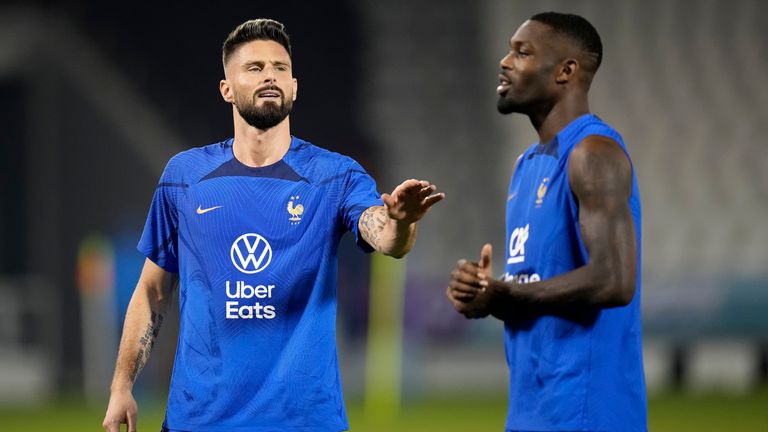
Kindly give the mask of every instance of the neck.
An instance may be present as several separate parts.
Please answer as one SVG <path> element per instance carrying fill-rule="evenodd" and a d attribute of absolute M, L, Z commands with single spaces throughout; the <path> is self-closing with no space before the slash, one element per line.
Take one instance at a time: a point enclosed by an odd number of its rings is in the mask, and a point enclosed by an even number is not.
<path fill-rule="evenodd" d="M 554 138 L 557 134 L 571 122 L 577 118 L 590 112 L 586 93 L 576 92 L 572 92 L 556 102 L 552 105 L 528 115 L 531 122 L 539 135 L 539 142 L 543 144 L 548 142 Z"/>
<path fill-rule="evenodd" d="M 246 122 L 235 112 L 234 121 L 234 136 L 233 151 L 235 158 L 246 166 L 261 167 L 273 164 L 281 160 L 288 151 L 291 141 L 289 117 L 285 118 L 281 123 L 267 130 L 257 129 Z"/>

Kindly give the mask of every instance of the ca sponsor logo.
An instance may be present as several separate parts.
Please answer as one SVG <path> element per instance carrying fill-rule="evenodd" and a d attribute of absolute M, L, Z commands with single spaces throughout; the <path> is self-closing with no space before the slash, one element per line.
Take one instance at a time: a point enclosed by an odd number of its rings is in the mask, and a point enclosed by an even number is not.
<path fill-rule="evenodd" d="M 509 257 L 506 263 L 511 264 L 522 263 L 525 259 L 525 244 L 529 236 L 529 223 L 524 227 L 518 227 L 513 230 L 509 240 Z"/>
<path fill-rule="evenodd" d="M 272 257 L 272 250 L 270 245 L 265 238 L 258 234 L 252 233 L 247 233 L 238 237 L 232 245 L 230 254 L 232 263 L 240 272 L 248 274 L 254 274 L 262 271 L 270 264 Z"/>

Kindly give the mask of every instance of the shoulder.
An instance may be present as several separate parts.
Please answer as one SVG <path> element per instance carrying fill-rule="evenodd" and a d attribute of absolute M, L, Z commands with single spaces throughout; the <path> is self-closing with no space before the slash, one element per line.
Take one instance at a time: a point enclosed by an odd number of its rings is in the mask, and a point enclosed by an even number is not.
<path fill-rule="evenodd" d="M 219 165 L 228 158 L 231 158 L 231 144 L 232 140 L 228 139 L 223 141 L 189 149 L 178 153 L 169 159 L 164 172 L 164 176 L 172 177 L 177 179 L 184 178 L 193 177 L 200 172 L 205 172 L 206 170 Z"/>
<path fill-rule="evenodd" d="M 524 154 L 520 154 L 516 159 L 513 166 L 513 172 L 515 169 L 516 171 L 519 166 L 523 158 Z"/>
<path fill-rule="evenodd" d="M 590 134 L 581 139 L 575 146 L 571 154 L 571 158 L 609 157 L 616 158 L 627 159 L 625 152 L 617 140 L 609 136 L 598 134 Z"/>
<path fill-rule="evenodd" d="M 293 164 L 302 169 L 320 174 L 325 173 L 332 173 L 347 172 L 357 170 L 363 170 L 361 166 L 355 160 L 350 157 L 337 152 L 331 151 L 295 137 L 294 138 L 295 142 L 290 151 Z"/>
<path fill-rule="evenodd" d="M 228 139 L 223 141 L 198 147 L 188 149 L 180 152 L 175 155 L 169 160 L 169 164 L 177 165 L 192 162 L 199 162 L 200 160 L 213 159 L 224 156 L 231 155 L 232 140 Z"/>
<path fill-rule="evenodd" d="M 568 163 L 568 169 L 569 179 L 575 190 L 594 187 L 609 188 L 616 187 L 622 189 L 631 184 L 632 167 L 627 155 L 619 143 L 613 138 L 603 135 L 588 135 L 579 141 L 571 152 Z"/>
<path fill-rule="evenodd" d="M 350 161 L 352 159 L 340 153 L 334 152 L 309 142 L 296 137 L 294 137 L 294 144 L 291 148 L 291 151 L 301 156 L 306 159 L 312 159 L 318 162 L 334 163 Z"/>
<path fill-rule="evenodd" d="M 589 135 L 600 135 L 609 137 L 620 143 L 624 142 L 619 132 L 613 127 L 607 123 L 600 117 L 594 114 L 588 114 L 574 122 L 575 126 L 572 132 L 572 136 L 578 140 Z"/>

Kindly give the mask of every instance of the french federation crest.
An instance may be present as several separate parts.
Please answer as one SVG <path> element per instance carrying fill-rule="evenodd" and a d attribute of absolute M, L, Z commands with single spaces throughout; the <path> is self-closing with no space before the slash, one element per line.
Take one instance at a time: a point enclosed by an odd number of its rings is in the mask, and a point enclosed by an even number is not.
<path fill-rule="evenodd" d="M 301 216 L 304 211 L 304 207 L 302 204 L 294 205 L 300 198 L 297 194 L 296 196 L 291 196 L 287 206 L 287 211 L 291 216 L 289 219 L 292 225 L 298 224 L 301 220 Z"/>
<path fill-rule="evenodd" d="M 547 191 L 547 184 L 550 178 L 546 177 L 545 177 L 539 187 L 537 191 L 537 198 L 535 202 L 537 208 L 541 207 L 542 203 Z"/>

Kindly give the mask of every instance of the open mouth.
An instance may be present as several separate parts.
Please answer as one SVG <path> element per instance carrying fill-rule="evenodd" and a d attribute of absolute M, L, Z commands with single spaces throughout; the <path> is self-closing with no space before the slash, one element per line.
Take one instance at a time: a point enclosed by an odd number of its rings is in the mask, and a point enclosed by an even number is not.
<path fill-rule="evenodd" d="M 281 99 L 282 95 L 282 94 L 279 90 L 273 89 L 266 89 L 257 93 L 257 97 L 260 99 L 267 100 L 277 100 Z"/>
<path fill-rule="evenodd" d="M 496 90 L 497 94 L 501 95 L 507 92 L 511 86 L 511 83 L 504 75 L 500 74 L 499 77 L 499 85 L 498 85 Z"/>

